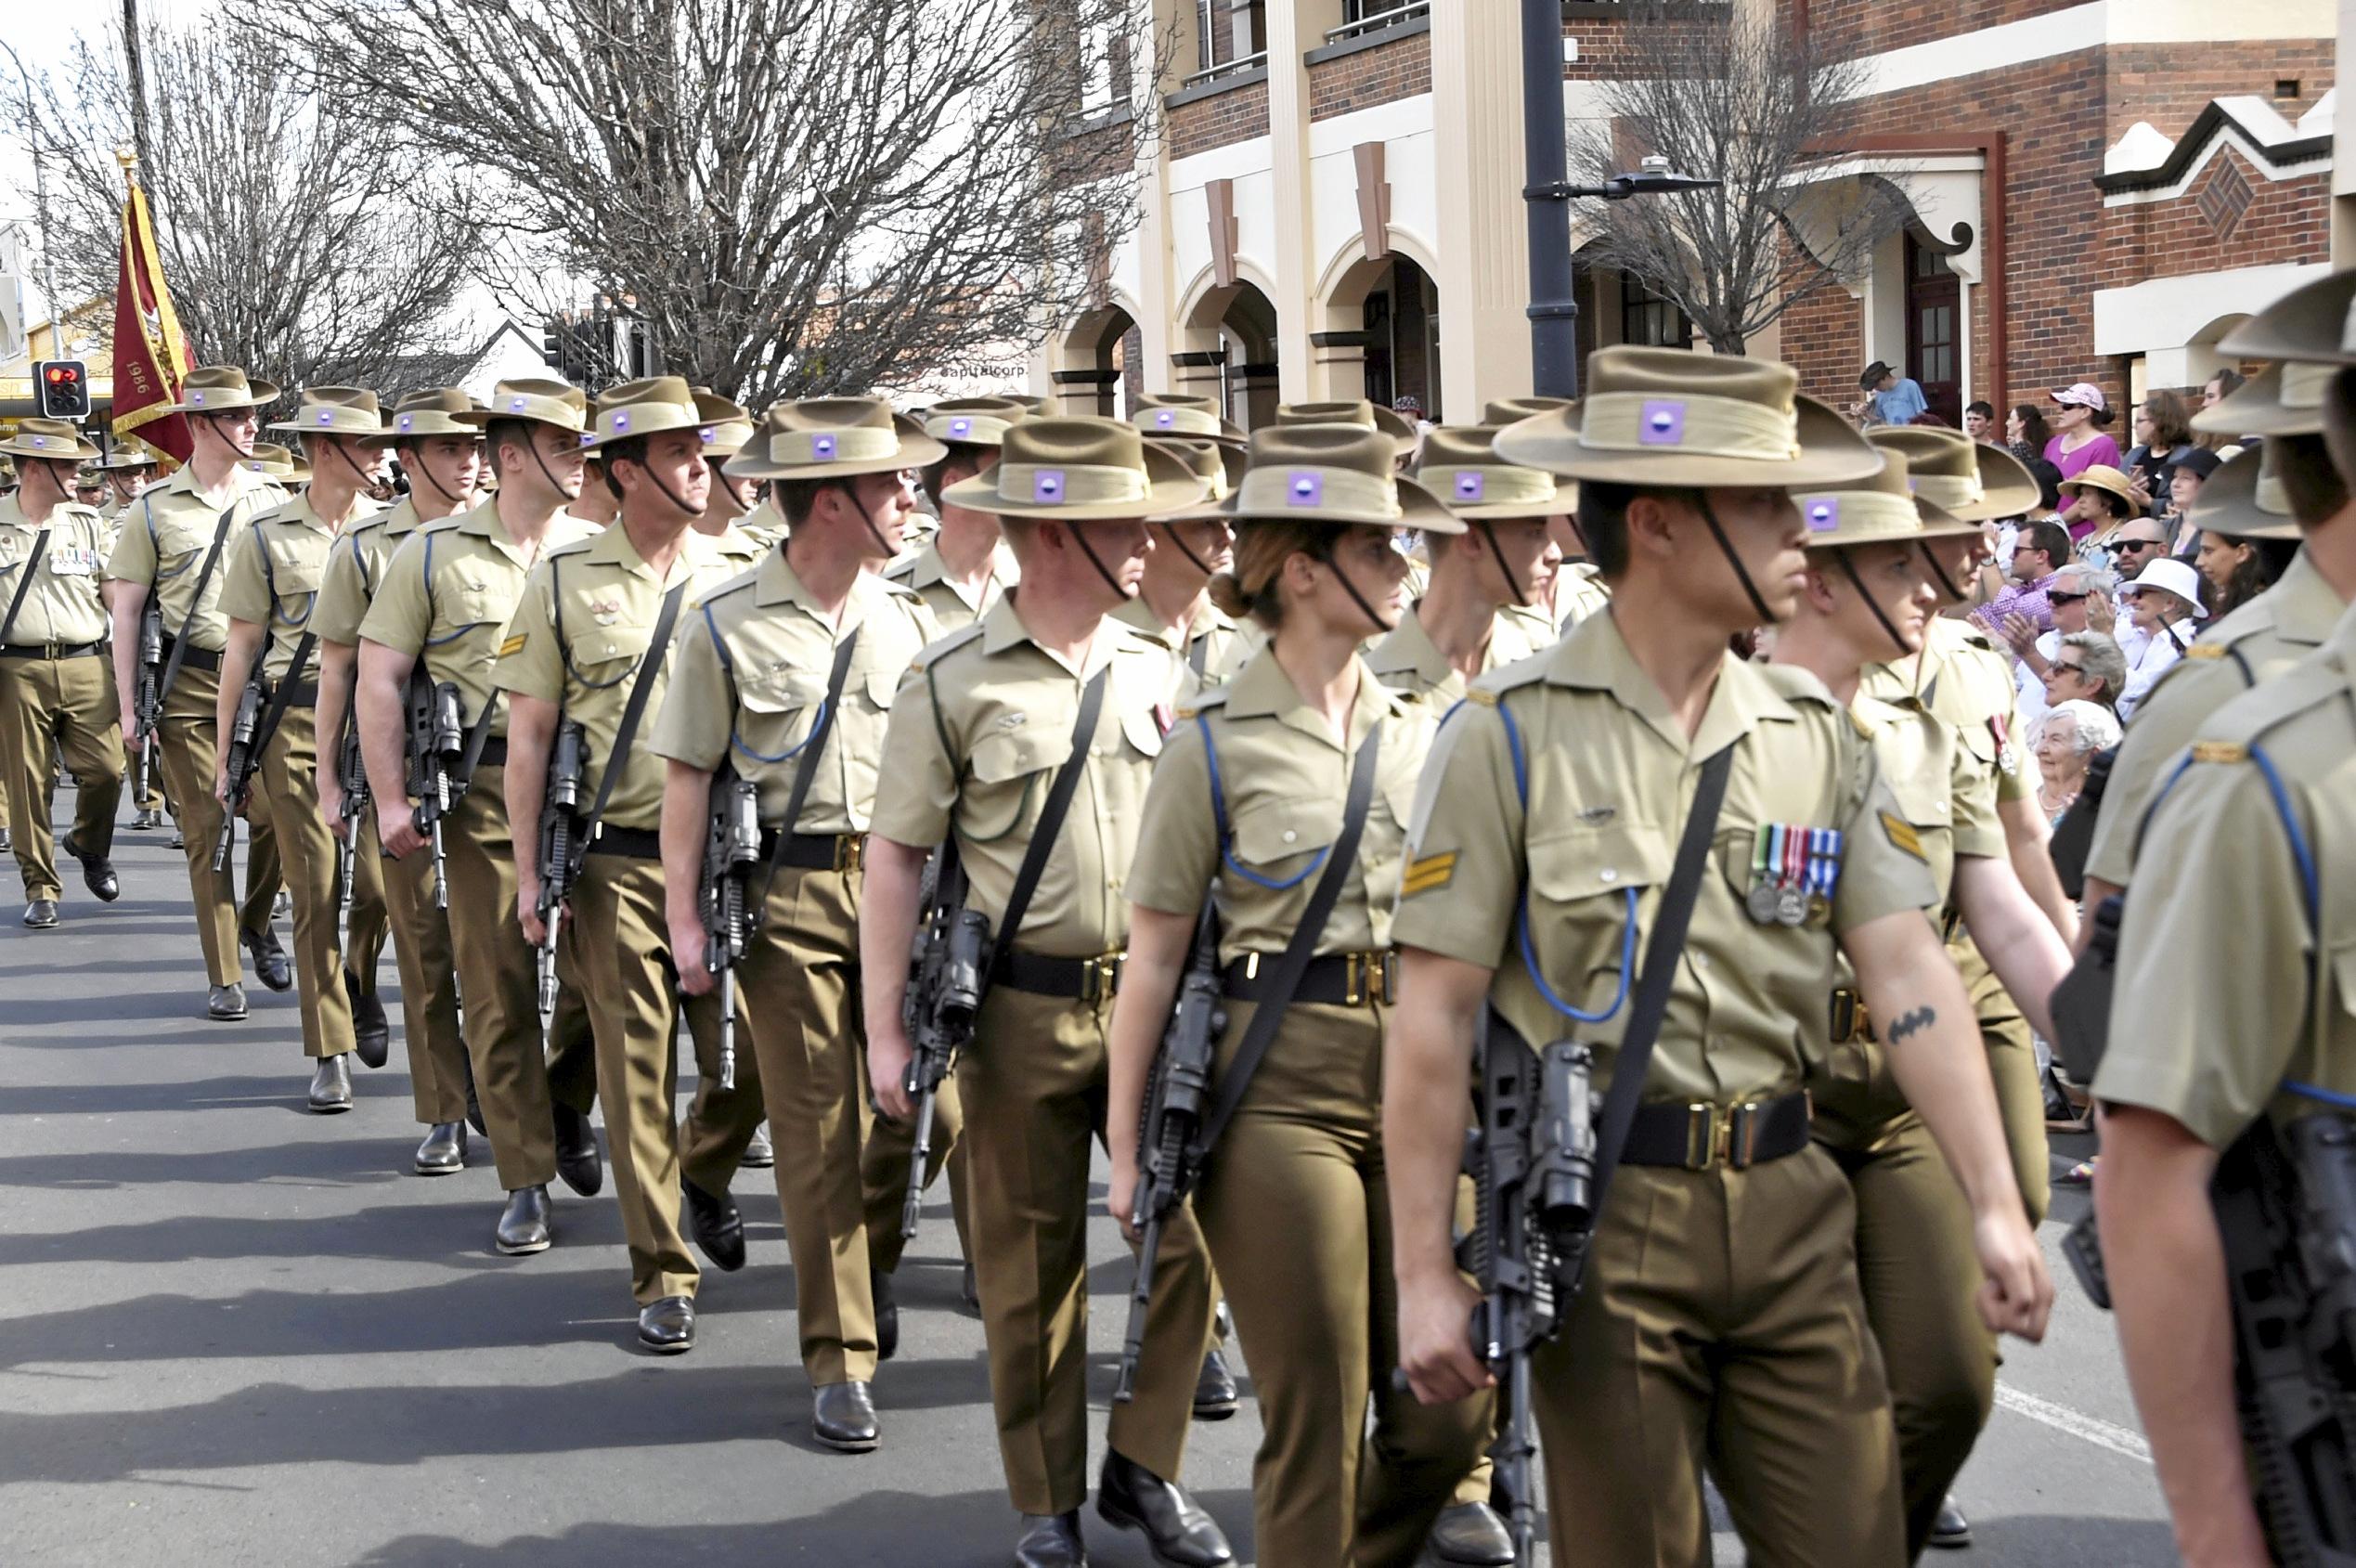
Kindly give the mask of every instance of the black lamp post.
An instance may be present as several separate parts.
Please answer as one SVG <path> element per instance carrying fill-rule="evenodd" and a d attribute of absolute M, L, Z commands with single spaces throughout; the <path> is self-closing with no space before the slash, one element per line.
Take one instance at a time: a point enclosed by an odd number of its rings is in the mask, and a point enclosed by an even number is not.
<path fill-rule="evenodd" d="M 1531 301 L 1526 313 L 1532 320 L 1533 391 L 1541 395 L 1578 396 L 1576 305 L 1568 202 L 1574 198 L 1609 200 L 1715 188 L 1724 182 L 1673 172 L 1664 158 L 1648 157 L 1638 171 L 1620 174 L 1599 184 L 1573 185 L 1567 180 L 1567 128 L 1561 90 L 1561 0 L 1522 0 L 1522 48 L 1524 73 L 1526 200 Z"/>

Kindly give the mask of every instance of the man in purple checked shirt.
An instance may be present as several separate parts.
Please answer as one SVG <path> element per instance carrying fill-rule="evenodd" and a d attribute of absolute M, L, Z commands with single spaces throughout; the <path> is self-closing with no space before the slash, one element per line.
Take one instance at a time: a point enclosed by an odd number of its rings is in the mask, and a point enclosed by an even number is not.
<path fill-rule="evenodd" d="M 2023 524 L 2018 533 L 2008 583 L 1993 600 L 1973 611 L 1972 618 L 2001 641 L 2008 616 L 2016 615 L 2026 617 L 2039 633 L 2052 628 L 2053 616 L 2047 594 L 2059 572 L 2071 562 L 2072 549 L 2066 527 L 2050 519 Z"/>

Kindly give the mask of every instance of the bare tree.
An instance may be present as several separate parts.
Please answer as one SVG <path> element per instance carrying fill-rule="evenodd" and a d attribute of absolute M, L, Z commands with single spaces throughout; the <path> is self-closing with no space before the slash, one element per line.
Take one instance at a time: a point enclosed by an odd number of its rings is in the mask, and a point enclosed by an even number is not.
<path fill-rule="evenodd" d="M 1079 312 L 1102 286 L 1101 257 L 1135 221 L 1138 193 L 1130 175 L 1155 97 L 1133 91 L 1133 63 L 1156 60 L 1146 7 L 1128 0 L 230 0 L 230 15 L 315 54 L 327 81 L 424 149 L 462 162 L 494 184 L 513 292 L 552 305 L 602 296 L 644 324 L 657 365 L 749 402 L 894 384 L 1015 356 Z"/>
<path fill-rule="evenodd" d="M 1816 290 L 1860 273 L 1877 245 L 1903 223 L 1907 207 L 1896 188 L 1878 177 L 1846 181 L 1831 189 L 1808 181 L 1810 169 L 1838 162 L 1846 103 L 1869 88 L 1863 61 L 1820 59 L 1781 21 L 1780 9 L 1740 5 L 1668 6 L 1652 0 L 1629 8 L 1621 73 L 1599 86 L 1602 117 L 1573 123 L 1570 165 L 1597 182 L 1627 169 L 1641 156 L 1663 157 L 1675 171 L 1722 181 L 1717 189 L 1591 203 L 1581 213 L 1601 227 L 1587 259 L 1633 275 L 1676 302 L 1716 352 L 1741 355 L 1747 341 Z"/>
<path fill-rule="evenodd" d="M 430 380 L 440 329 L 481 242 L 465 201 L 416 200 L 435 166 L 369 117 L 327 95 L 289 52 L 214 24 L 179 31 L 149 24 L 142 37 L 152 160 L 138 172 L 152 204 L 160 256 L 193 353 L 201 361 L 231 361 L 291 386 L 324 378 L 376 385 Z M 65 172 L 67 216 L 58 254 L 66 292 L 78 300 L 114 292 L 123 182 L 114 149 L 134 140 L 133 98 L 119 32 L 75 45 L 62 96 L 50 82 L 48 123 L 66 128 L 58 162 Z"/>

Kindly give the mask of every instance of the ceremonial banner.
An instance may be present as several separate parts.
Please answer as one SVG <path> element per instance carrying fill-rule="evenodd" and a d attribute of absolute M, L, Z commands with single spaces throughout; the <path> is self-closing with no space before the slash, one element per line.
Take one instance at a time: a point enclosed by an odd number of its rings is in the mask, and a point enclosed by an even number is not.
<path fill-rule="evenodd" d="M 123 207 L 117 303 L 113 329 L 112 431 L 119 437 L 134 434 L 169 457 L 173 466 L 188 460 L 192 440 L 181 414 L 162 412 L 179 400 L 182 381 L 191 364 L 161 268 L 145 196 L 135 181 L 128 181 L 128 196 Z"/>

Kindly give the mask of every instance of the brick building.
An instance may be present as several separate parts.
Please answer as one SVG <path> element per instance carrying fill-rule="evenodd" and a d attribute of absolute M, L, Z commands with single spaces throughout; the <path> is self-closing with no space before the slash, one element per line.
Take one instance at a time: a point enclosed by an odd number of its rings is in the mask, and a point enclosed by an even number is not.
<path fill-rule="evenodd" d="M 1751 348 L 1799 365 L 1806 390 L 1845 407 L 1869 359 L 1902 366 L 1950 419 L 1970 400 L 2039 401 L 2050 387 L 2092 379 L 2119 405 L 2149 387 L 2197 385 L 2220 366 L 2214 343 L 2237 321 L 2331 263 L 2336 226 L 2355 232 L 2356 155 L 2344 186 L 2333 154 L 2339 0 L 1735 0 L 1772 6 L 1822 54 L 1863 61 L 1871 91 L 1846 104 L 1840 155 L 1809 173 L 1828 195 L 1848 181 L 1876 181 L 1903 196 L 1909 219 L 1856 275 L 1803 301 Z M 1248 424 L 1281 399 L 1413 397 L 1430 418 L 1471 421 L 1485 399 L 1529 388 L 1519 6 L 1508 0 L 1154 0 L 1180 57 L 1162 91 L 1162 136 L 1139 165 L 1146 220 L 1111 257 L 1097 305 L 1042 347 L 1033 379 L 1074 408 L 1116 411 L 1142 389 L 1209 392 Z M 1599 116 L 1599 85 L 1625 66 L 1626 8 L 1612 0 L 1562 0 L 1562 91 L 1572 119 Z M 1608 269 L 1579 267 L 1580 345 L 1689 340 L 1676 306 Z"/>

